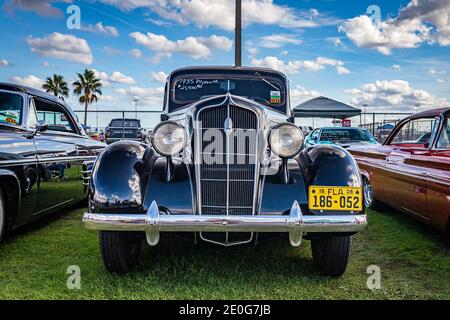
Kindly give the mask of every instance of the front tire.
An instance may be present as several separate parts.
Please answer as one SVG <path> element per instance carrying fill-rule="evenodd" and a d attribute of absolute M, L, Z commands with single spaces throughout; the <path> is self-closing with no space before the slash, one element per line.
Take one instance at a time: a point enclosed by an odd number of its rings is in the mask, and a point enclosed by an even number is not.
<path fill-rule="evenodd" d="M 365 177 L 363 177 L 363 186 L 364 200 L 364 204 L 366 208 L 370 208 L 375 210 L 380 211 L 383 209 L 383 205 L 380 201 L 375 198 L 373 188 L 371 184 L 369 179 Z"/>
<path fill-rule="evenodd" d="M 101 253 L 105 267 L 108 271 L 112 273 L 125 274 L 133 270 L 138 264 L 141 250 L 142 236 L 140 233 L 132 232 L 102 231 L 100 231 L 100 245 Z"/>
<path fill-rule="evenodd" d="M 323 237 L 311 240 L 312 255 L 315 267 L 322 275 L 337 277 L 343 275 L 347 267 L 351 250 L 352 236 L 325 236 Z"/>

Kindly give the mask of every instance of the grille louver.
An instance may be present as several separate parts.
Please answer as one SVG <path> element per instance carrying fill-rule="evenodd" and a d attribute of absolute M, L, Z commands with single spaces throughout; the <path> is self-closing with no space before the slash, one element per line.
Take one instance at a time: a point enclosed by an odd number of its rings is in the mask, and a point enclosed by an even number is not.
<path fill-rule="evenodd" d="M 256 114 L 251 110 L 231 105 L 221 105 L 223 106 L 206 107 L 199 111 L 197 119 L 199 122 L 198 127 L 201 133 L 198 145 L 200 149 L 197 155 L 200 159 L 196 159 L 200 185 L 198 189 L 200 192 L 199 205 L 202 215 L 251 215 L 255 213 L 255 185 L 257 178 L 257 138 L 259 121 Z M 252 237 L 250 233 L 243 234 L 239 233 L 217 234 L 203 232 L 202 236 L 208 240 L 225 244 L 240 243 L 250 241 Z M 232 126 L 231 134 L 227 135 L 225 131 L 225 123 L 227 119 L 231 120 Z M 212 128 L 215 135 L 220 135 L 221 139 L 212 139 L 208 132 Z"/>

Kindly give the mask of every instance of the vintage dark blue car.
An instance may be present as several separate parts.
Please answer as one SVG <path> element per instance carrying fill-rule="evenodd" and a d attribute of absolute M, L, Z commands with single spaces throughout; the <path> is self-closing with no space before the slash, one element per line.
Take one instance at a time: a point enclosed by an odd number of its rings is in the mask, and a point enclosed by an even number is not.
<path fill-rule="evenodd" d="M 173 71 L 166 81 L 163 120 L 152 131 L 151 145 L 130 141 L 117 142 L 107 147 L 95 163 L 91 177 L 89 211 L 83 217 L 86 228 L 100 230 L 100 247 L 105 266 L 110 272 L 125 273 L 137 265 L 143 238 L 152 246 L 158 245 L 161 232 L 175 232 L 190 236 L 194 242 L 204 241 L 225 246 L 244 244 L 261 240 L 267 234 L 288 234 L 291 246 L 299 246 L 303 239 L 311 240 L 314 263 L 322 275 L 341 276 L 346 269 L 350 251 L 352 235 L 366 227 L 367 223 L 364 206 L 361 176 L 354 158 L 343 148 L 336 145 L 320 145 L 303 149 L 304 134 L 293 122 L 289 99 L 288 81 L 284 75 L 271 69 L 243 67 L 189 67 Z"/>
<path fill-rule="evenodd" d="M 77 121 L 76 117 L 71 110 L 63 101 L 41 91 L 23 86 L 4 83 L 0 83 L 0 239 L 7 232 L 66 206 L 77 203 L 86 198 L 88 189 L 88 183 L 93 162 L 105 145 L 88 137 Z"/>

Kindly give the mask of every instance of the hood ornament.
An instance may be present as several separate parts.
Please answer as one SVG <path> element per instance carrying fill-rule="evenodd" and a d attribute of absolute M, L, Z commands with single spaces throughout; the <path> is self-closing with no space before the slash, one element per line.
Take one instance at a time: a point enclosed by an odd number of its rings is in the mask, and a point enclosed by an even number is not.
<path fill-rule="evenodd" d="M 233 129 L 233 125 L 232 121 L 230 117 L 227 117 L 225 120 L 224 125 L 224 129 L 225 133 L 227 136 L 231 134 Z"/>

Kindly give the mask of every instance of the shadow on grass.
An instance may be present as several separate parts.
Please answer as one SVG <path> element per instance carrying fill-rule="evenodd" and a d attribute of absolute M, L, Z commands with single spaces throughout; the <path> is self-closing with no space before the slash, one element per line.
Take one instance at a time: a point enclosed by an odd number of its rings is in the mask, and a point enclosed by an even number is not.
<path fill-rule="evenodd" d="M 46 228 L 59 221 L 67 219 L 72 220 L 73 218 L 69 215 L 76 210 L 80 210 L 86 207 L 86 201 L 84 200 L 77 203 L 72 204 L 67 207 L 52 213 L 45 214 L 41 217 L 39 217 L 35 220 L 28 223 L 12 231 L 7 234 L 4 241 L 13 240 L 18 237 L 31 234 L 40 230 Z"/>
<path fill-rule="evenodd" d="M 383 207 L 380 211 L 372 210 L 372 216 L 377 215 L 381 215 L 386 218 L 390 219 L 393 223 L 408 229 L 410 231 L 420 235 L 421 236 L 429 239 L 444 249 L 449 249 L 450 243 L 450 231 L 443 232 L 434 228 L 419 220 L 414 218 L 413 216 L 409 215 L 387 205 L 383 205 Z M 369 228 L 370 226 L 370 219 L 369 221 Z"/>

